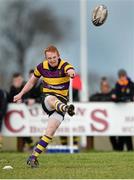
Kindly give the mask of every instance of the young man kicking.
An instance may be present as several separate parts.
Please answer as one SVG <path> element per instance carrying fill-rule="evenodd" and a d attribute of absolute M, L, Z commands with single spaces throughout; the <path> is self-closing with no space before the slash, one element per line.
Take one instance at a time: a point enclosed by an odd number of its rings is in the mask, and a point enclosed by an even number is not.
<path fill-rule="evenodd" d="M 57 129 L 60 125 L 64 118 L 64 116 L 66 112 L 71 116 L 75 114 L 73 105 L 67 105 L 69 90 L 70 77 L 72 79 L 75 75 L 75 71 L 72 65 L 65 61 L 60 58 L 60 55 L 58 49 L 54 46 L 48 46 L 50 47 L 46 48 L 44 52 L 45 56 L 45 60 L 38 65 L 34 70 L 34 74 L 29 80 L 21 91 L 20 93 L 15 96 L 14 97 L 14 102 L 21 100 L 22 96 L 30 90 L 31 90 L 33 86 L 37 83 L 38 80 L 42 75 L 43 79 L 43 92 L 44 96 L 42 102 L 42 106 L 45 112 L 49 115 L 48 124 L 46 130 L 45 135 L 43 135 L 41 139 L 37 145 L 34 149 L 32 155 L 28 158 L 27 163 L 28 164 L 32 167 L 38 167 L 39 164 L 37 159 L 38 157 L 51 141 L 53 136 Z"/>

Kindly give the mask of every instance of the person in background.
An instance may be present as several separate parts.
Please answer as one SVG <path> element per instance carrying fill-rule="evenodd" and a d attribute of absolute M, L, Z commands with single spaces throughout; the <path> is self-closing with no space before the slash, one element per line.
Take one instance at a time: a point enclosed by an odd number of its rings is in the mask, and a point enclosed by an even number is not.
<path fill-rule="evenodd" d="M 112 90 L 111 90 L 109 81 L 108 81 L 107 77 L 102 77 L 100 83 L 100 92 L 96 93 L 89 97 L 91 98 L 88 100 L 93 101 L 98 101 L 107 102 L 112 101 Z"/>
<path fill-rule="evenodd" d="M 123 103 L 134 101 L 134 82 L 132 82 L 132 80 L 128 77 L 127 73 L 124 69 L 120 69 L 118 72 L 118 79 L 115 85 L 114 91 L 112 97 L 113 98 L 115 102 L 125 102 Z M 133 150 L 132 137 L 130 136 L 120 136 L 118 140 L 119 146 L 119 150 L 123 151 L 125 144 L 128 151 L 132 151 Z"/>
<path fill-rule="evenodd" d="M 9 94 L 8 99 L 9 103 L 13 103 L 13 99 L 14 95 L 16 95 L 19 91 L 20 93 L 20 90 L 24 87 L 25 83 L 23 78 L 21 74 L 22 73 L 15 72 L 17 73 L 15 73 L 12 75 L 11 84 L 9 91 Z"/>
<path fill-rule="evenodd" d="M 25 84 L 24 80 L 21 74 L 17 72 L 13 74 L 12 79 L 11 86 L 9 92 L 9 97 L 8 99 L 9 103 L 13 103 L 13 97 L 21 91 Z M 18 148 L 18 151 L 22 152 L 24 149 L 25 144 L 27 144 L 30 151 L 31 149 L 32 151 L 33 145 L 34 147 L 33 141 L 31 137 L 17 137 L 18 145 L 17 150 Z M 25 99 L 27 99 L 27 93 L 22 99 L 16 102 L 17 103 L 21 103 L 25 102 Z"/>
<path fill-rule="evenodd" d="M 96 102 L 111 102 L 113 101 L 112 96 L 113 93 L 111 87 L 110 89 L 110 84 L 107 78 L 105 77 L 104 76 L 101 80 L 100 85 L 100 92 L 92 95 L 89 100 L 89 101 Z M 118 144 L 118 137 L 112 136 L 110 136 L 110 140 L 113 150 L 117 150 L 119 149 Z"/>
<path fill-rule="evenodd" d="M 25 99 L 25 103 L 30 106 L 31 105 L 35 104 L 36 103 L 41 103 L 42 97 L 42 91 L 43 85 L 42 84 L 42 80 L 40 79 L 30 91 L 26 94 Z M 34 69 L 31 69 L 29 72 L 29 78 L 31 78 L 34 74 Z"/>
<path fill-rule="evenodd" d="M 118 72 L 118 79 L 115 85 L 114 92 L 112 96 L 113 99 L 117 102 L 129 102 L 134 101 L 134 82 L 128 77 L 127 73 L 124 69 L 120 69 Z"/>
<path fill-rule="evenodd" d="M 6 114 L 8 104 L 8 100 L 7 102 L 8 98 L 7 100 L 8 95 L 6 91 L 2 89 L 0 89 L 0 150 L 2 150 L 3 142 L 2 132 L 1 134 L 2 127 L 3 119 Z"/>

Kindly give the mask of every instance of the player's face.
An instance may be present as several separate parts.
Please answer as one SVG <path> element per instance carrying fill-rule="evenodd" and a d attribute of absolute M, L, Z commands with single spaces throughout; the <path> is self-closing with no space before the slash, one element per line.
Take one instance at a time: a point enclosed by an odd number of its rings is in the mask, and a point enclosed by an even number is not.
<path fill-rule="evenodd" d="M 50 64 L 51 67 L 56 67 L 57 66 L 59 61 L 59 57 L 57 53 L 58 52 L 46 52 L 46 59 L 47 59 L 49 64 Z"/>

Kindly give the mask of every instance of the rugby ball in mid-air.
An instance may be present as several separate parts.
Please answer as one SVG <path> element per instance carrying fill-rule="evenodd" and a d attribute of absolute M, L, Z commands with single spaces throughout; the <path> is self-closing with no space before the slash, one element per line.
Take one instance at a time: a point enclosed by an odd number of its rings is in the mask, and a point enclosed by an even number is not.
<path fill-rule="evenodd" d="M 106 6 L 102 5 L 100 5 L 96 6 L 93 10 L 92 15 L 92 22 L 95 26 L 99 26 L 103 25 L 106 20 L 108 15 L 108 11 Z"/>

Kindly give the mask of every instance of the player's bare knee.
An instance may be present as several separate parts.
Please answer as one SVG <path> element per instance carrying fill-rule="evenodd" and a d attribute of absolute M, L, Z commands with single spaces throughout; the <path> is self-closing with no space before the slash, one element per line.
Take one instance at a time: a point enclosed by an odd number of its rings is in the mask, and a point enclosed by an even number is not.
<path fill-rule="evenodd" d="M 50 96 L 48 100 L 49 105 L 53 108 L 55 107 L 55 103 L 57 100 L 58 99 L 54 96 Z"/>

